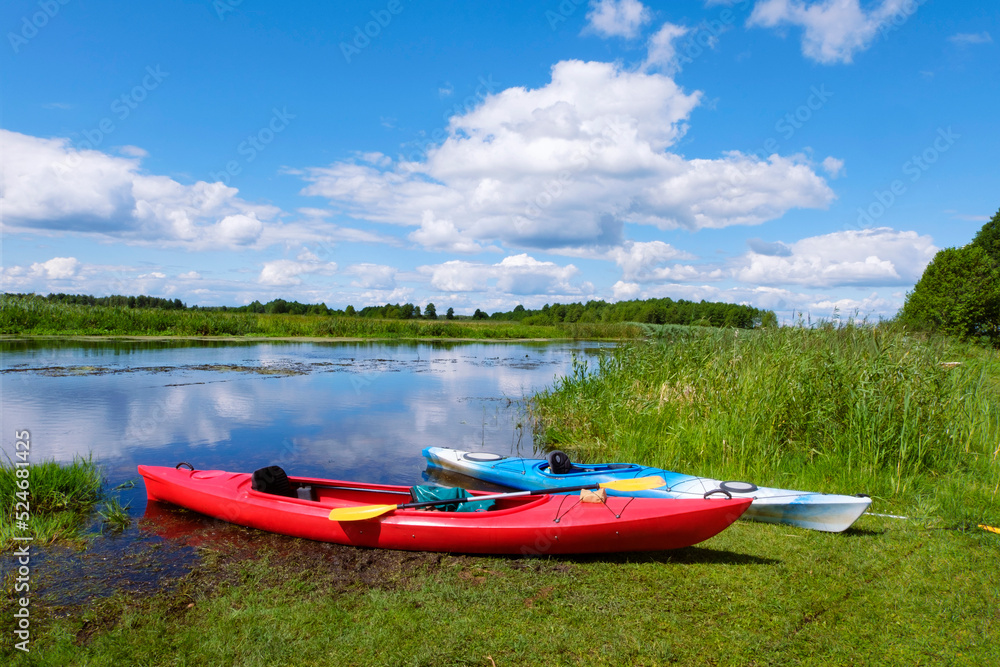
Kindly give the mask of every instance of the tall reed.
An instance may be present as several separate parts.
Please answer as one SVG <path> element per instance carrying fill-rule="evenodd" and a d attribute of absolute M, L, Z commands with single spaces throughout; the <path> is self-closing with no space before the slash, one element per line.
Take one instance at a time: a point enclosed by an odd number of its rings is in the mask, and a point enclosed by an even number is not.
<path fill-rule="evenodd" d="M 596 369 L 578 361 L 572 373 L 533 401 L 542 434 L 550 444 L 590 460 L 627 460 L 715 478 L 752 480 L 759 484 L 842 493 L 863 492 L 926 512 L 945 515 L 957 526 L 984 520 L 1000 521 L 1000 355 L 943 338 L 921 338 L 889 326 L 851 326 L 812 329 L 790 327 L 674 336 L 671 343 L 629 343 L 599 358 Z"/>

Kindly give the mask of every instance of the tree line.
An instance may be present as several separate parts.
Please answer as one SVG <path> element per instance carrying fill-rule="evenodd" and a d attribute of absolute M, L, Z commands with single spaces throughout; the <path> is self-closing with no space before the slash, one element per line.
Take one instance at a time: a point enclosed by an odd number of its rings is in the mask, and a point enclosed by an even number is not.
<path fill-rule="evenodd" d="M 478 307 L 472 315 L 457 315 L 450 306 L 442 317 L 448 320 L 474 320 L 513 321 L 528 325 L 551 325 L 565 323 L 610 323 L 633 322 L 656 324 L 680 324 L 744 328 L 778 325 L 774 312 L 745 305 L 703 301 L 698 302 L 660 298 L 609 303 L 602 300 L 592 300 L 585 303 L 547 304 L 539 309 L 529 309 L 520 304 L 510 311 L 499 311 L 489 314 Z M 156 308 L 168 310 L 186 310 L 270 314 L 281 314 L 380 319 L 414 319 L 437 320 L 439 316 L 434 302 L 422 306 L 412 303 L 369 306 L 357 309 L 351 304 L 342 309 L 330 309 L 325 303 L 305 304 L 278 298 L 265 303 L 256 300 L 244 306 L 188 306 L 179 299 L 165 299 L 143 295 L 95 297 L 91 295 L 51 294 L 41 297 L 51 302 L 87 306 L 105 306 L 127 308 Z"/>
<path fill-rule="evenodd" d="M 549 325 L 561 323 L 610 323 L 633 322 L 656 324 L 674 324 L 745 328 L 777 325 L 777 318 L 774 312 L 745 305 L 719 302 L 676 300 L 667 298 L 621 301 L 610 303 L 598 299 L 582 303 L 544 305 L 540 310 L 529 310 L 520 305 L 509 312 L 496 312 L 488 317 L 495 320 L 519 321 L 525 324 L 536 324 Z"/>

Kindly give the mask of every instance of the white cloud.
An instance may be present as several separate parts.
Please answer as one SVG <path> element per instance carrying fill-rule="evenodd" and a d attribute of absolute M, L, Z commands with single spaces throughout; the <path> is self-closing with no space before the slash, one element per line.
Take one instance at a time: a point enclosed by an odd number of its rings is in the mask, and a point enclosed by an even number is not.
<path fill-rule="evenodd" d="M 326 263 L 311 261 L 306 262 L 283 259 L 265 262 L 258 279 L 259 284 L 274 286 L 290 286 L 302 284 L 301 276 L 314 273 L 327 274 L 335 272 L 337 267 L 336 263 Z"/>
<path fill-rule="evenodd" d="M 641 242 L 626 241 L 622 246 L 611 249 L 606 256 L 622 268 L 622 280 L 647 282 L 658 268 L 669 260 L 684 259 L 693 259 L 693 256 L 661 241 Z"/>
<path fill-rule="evenodd" d="M 327 197 L 335 209 L 365 220 L 417 228 L 409 239 L 428 248 L 474 253 L 493 241 L 529 248 L 571 248 L 620 245 L 624 222 L 692 230 L 761 223 L 796 207 L 826 207 L 834 195 L 804 155 L 772 156 L 763 160 L 734 151 L 715 159 L 687 159 L 669 150 L 686 132 L 688 116 L 701 100 L 700 92 L 684 93 L 668 75 L 628 70 L 614 63 L 564 61 L 553 66 L 551 83 L 537 89 L 511 88 L 486 96 L 478 107 L 450 119 L 446 141 L 428 150 L 424 161 L 388 161 L 380 153 L 301 172 L 308 183 L 302 194 Z"/>
<path fill-rule="evenodd" d="M 629 39 L 636 37 L 642 25 L 648 23 L 651 17 L 650 10 L 637 0 L 592 0 L 587 15 L 588 24 L 585 31 L 591 31 L 603 37 L 623 37 Z"/>
<path fill-rule="evenodd" d="M 463 253 L 477 253 L 482 251 L 483 247 L 478 243 L 462 235 L 451 220 L 435 219 L 433 211 L 425 210 L 422 215 L 419 229 L 411 233 L 408 238 L 426 248 L 440 250 Z"/>
<path fill-rule="evenodd" d="M 33 263 L 30 268 L 30 273 L 32 276 L 39 277 L 50 280 L 63 280 L 72 278 L 76 276 L 80 267 L 80 263 L 75 257 L 55 257 L 45 262 L 39 263 Z"/>
<path fill-rule="evenodd" d="M 259 238 L 263 230 L 263 224 L 252 211 L 249 215 L 238 214 L 226 216 L 218 223 L 216 235 L 223 245 L 232 246 L 243 246 L 251 244 Z"/>
<path fill-rule="evenodd" d="M 920 236 L 916 232 L 898 231 L 887 228 L 849 230 L 806 238 L 786 246 L 787 252 L 763 254 L 753 251 L 740 260 L 740 265 L 733 270 L 734 277 L 745 283 L 770 286 L 794 284 L 816 287 L 856 285 L 913 285 L 938 250 L 929 236 Z"/>
<path fill-rule="evenodd" d="M 239 198 L 236 190 L 219 183 L 198 182 L 186 186 L 165 176 L 149 175 L 141 171 L 138 157 L 119 157 L 92 150 L 78 150 L 65 138 L 44 139 L 0 129 L 0 144 L 3 148 L 4 189 L 0 203 L 4 211 L 4 231 L 37 231 L 102 235 L 137 244 L 178 245 L 195 249 L 242 246 L 254 243 L 261 234 L 264 220 L 273 219 L 280 211 L 274 207 L 251 204 Z M 137 156 L 142 150 L 126 147 L 121 151 Z"/>
<path fill-rule="evenodd" d="M 370 289 L 392 289 L 396 287 L 396 275 L 398 271 L 395 267 L 369 263 L 359 263 L 346 268 L 343 273 L 356 276 L 356 280 L 351 282 L 352 286 Z"/>
<path fill-rule="evenodd" d="M 843 160 L 829 156 L 823 160 L 822 167 L 832 179 L 841 176 L 845 164 Z"/>
<path fill-rule="evenodd" d="M 674 75 L 680 68 L 674 43 L 675 40 L 688 33 L 688 28 L 666 22 L 649 40 L 647 57 L 642 66 L 643 71 L 658 70 L 668 75 Z"/>
<path fill-rule="evenodd" d="M 760 0 L 755 6 L 747 25 L 772 28 L 790 25 L 804 29 L 802 45 L 803 54 L 809 58 L 825 64 L 838 63 L 851 63 L 855 54 L 868 48 L 880 32 L 896 27 L 918 8 L 912 0 L 882 0 L 869 9 L 862 8 L 859 0 Z"/>
<path fill-rule="evenodd" d="M 504 258 L 501 262 L 492 265 L 483 263 L 453 260 L 439 264 L 418 267 L 417 271 L 430 277 L 430 283 L 434 288 L 443 292 L 499 292 L 516 295 L 567 294 L 580 294 L 593 288 L 590 284 L 574 285 L 571 281 L 579 272 L 575 265 L 560 266 L 552 262 L 538 261 L 525 253 Z"/>
<path fill-rule="evenodd" d="M 418 272 L 429 275 L 431 284 L 435 289 L 445 292 L 468 292 L 485 291 L 488 286 L 488 281 L 494 273 L 493 267 L 480 263 L 457 260 L 451 260 L 438 265 L 417 267 Z"/>
<path fill-rule="evenodd" d="M 505 293 L 520 295 L 528 295 L 550 293 L 567 293 L 577 291 L 569 282 L 579 271 L 573 264 L 562 267 L 551 262 L 541 262 L 525 254 L 505 258 L 495 266 L 497 270 L 497 287 Z"/>
<path fill-rule="evenodd" d="M 615 300 L 632 300 L 638 298 L 641 293 L 641 286 L 636 283 L 627 283 L 623 281 L 617 281 L 612 288 L 612 292 Z"/>

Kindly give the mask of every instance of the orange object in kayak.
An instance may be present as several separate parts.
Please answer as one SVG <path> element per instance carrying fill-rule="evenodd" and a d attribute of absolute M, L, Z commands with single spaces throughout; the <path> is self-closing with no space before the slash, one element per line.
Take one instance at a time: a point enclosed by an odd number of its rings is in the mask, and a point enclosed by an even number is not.
<path fill-rule="evenodd" d="M 410 487 L 293 477 L 282 495 L 253 489 L 252 474 L 139 465 L 138 472 L 143 476 L 149 500 L 169 503 L 236 524 L 290 536 L 356 546 L 421 551 L 530 555 L 653 551 L 687 547 L 710 538 L 729 526 L 750 506 L 751 499 L 653 499 L 610 496 L 604 503 L 582 502 L 579 496 L 538 494 L 495 498 L 492 510 L 464 512 L 400 508 L 371 519 L 338 522 L 330 519 L 331 510 L 378 504 L 402 504 L 410 500 Z M 470 490 L 472 497 L 487 494 Z"/>

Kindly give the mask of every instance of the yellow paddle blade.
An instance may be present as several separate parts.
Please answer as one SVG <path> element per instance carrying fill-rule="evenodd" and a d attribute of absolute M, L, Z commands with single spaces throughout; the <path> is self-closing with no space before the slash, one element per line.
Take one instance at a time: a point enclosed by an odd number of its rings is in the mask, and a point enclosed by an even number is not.
<path fill-rule="evenodd" d="M 363 520 L 377 517 L 396 509 L 397 505 L 369 505 L 367 506 L 361 506 L 338 508 L 333 509 L 329 515 L 329 520 L 338 522 Z"/>
<path fill-rule="evenodd" d="M 665 486 L 666 482 L 662 477 L 656 476 L 618 480 L 610 482 L 600 483 L 599 487 L 623 492 L 647 490 Z"/>

